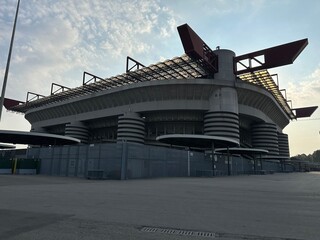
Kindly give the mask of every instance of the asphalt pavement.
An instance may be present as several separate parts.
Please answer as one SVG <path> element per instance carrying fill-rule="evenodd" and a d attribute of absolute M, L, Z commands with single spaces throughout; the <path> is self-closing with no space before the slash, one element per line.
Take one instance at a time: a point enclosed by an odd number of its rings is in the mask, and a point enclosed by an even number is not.
<path fill-rule="evenodd" d="M 18 240 L 89 239 L 200 239 L 213 239 L 226 240 L 243 239 L 274 240 L 319 239 L 320 199 L 320 173 L 312 172 L 310 173 L 287 173 L 255 176 L 251 175 L 209 178 L 169 178 L 147 179 L 120 181 L 110 180 L 90 180 L 77 178 L 55 177 L 36 175 L 0 175 L 0 240 Z"/>

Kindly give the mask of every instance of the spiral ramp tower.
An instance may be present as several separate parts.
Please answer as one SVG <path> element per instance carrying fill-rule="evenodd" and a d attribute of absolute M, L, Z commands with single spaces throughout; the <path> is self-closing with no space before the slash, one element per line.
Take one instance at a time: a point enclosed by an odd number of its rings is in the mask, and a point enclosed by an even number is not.
<path fill-rule="evenodd" d="M 139 116 L 139 114 L 130 112 L 131 113 L 126 113 L 118 118 L 118 122 L 117 139 L 118 142 L 121 141 L 135 142 L 136 143 L 144 144 L 145 136 L 145 123 L 144 119 Z"/>
<path fill-rule="evenodd" d="M 204 120 L 204 134 L 231 138 L 235 139 L 239 141 L 239 119 L 238 114 L 231 112 L 216 112 L 210 111 L 205 113 Z"/>
<path fill-rule="evenodd" d="M 240 138 L 239 125 L 238 95 L 236 89 L 231 86 L 229 87 L 221 87 L 214 90 L 211 95 L 209 101 L 210 107 L 208 111 L 204 114 L 204 134 L 207 135 L 231 138 L 236 140 L 239 142 Z M 219 71 L 215 74 L 215 78 L 226 82 L 234 84 L 236 78 L 233 71 L 233 61 L 235 54 L 233 51 L 225 49 L 219 49 L 213 52 L 219 57 Z"/>
<path fill-rule="evenodd" d="M 272 123 L 257 123 L 259 124 L 254 124 L 252 127 L 252 144 L 254 148 L 264 149 L 269 151 L 269 155 L 277 156 L 279 155 L 279 151 L 278 136 L 276 125 Z"/>
<path fill-rule="evenodd" d="M 81 143 L 85 143 L 84 144 L 88 143 L 88 141 L 89 133 L 88 128 L 84 123 L 80 122 L 70 122 L 72 123 L 67 123 L 65 127 L 65 136 L 67 136 L 75 138 L 81 140 Z"/>
<path fill-rule="evenodd" d="M 278 133 L 279 150 L 279 155 L 282 157 L 288 157 L 288 158 L 290 157 L 289 148 L 288 139 L 288 135 L 283 133 L 278 132 L 280 133 Z"/>

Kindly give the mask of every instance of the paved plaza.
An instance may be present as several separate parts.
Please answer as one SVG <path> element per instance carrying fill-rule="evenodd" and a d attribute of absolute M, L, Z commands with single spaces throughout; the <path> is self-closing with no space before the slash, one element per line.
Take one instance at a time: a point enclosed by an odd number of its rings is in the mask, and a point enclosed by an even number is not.
<path fill-rule="evenodd" d="M 0 175 L 0 239 L 20 240 L 87 239 L 200 239 L 261 239 L 266 240 L 319 239 L 320 199 L 320 173 L 303 173 L 277 174 L 257 176 L 239 176 L 208 178 L 166 178 L 120 181 L 106 180 L 96 181 L 76 178 L 18 175 Z"/>

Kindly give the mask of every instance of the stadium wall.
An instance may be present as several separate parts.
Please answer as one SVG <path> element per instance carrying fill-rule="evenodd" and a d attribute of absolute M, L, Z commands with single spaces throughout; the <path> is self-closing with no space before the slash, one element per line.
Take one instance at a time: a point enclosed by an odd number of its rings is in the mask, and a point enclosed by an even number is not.
<path fill-rule="evenodd" d="M 61 176 L 78 177 L 96 179 L 133 179 L 163 177 L 186 177 L 190 174 L 191 177 L 207 177 L 212 176 L 212 158 L 211 153 L 200 151 L 189 151 L 185 149 L 179 149 L 125 142 L 120 142 L 116 143 L 106 143 L 86 145 L 32 148 L 28 149 L 27 158 L 31 159 L 33 158 L 41 160 L 40 174 L 56 176 Z M 280 162 L 264 161 L 260 161 L 257 157 L 255 165 L 253 160 L 238 156 L 230 156 L 229 167 L 230 171 L 230 175 L 247 174 L 261 174 L 273 172 L 290 171 L 294 170 L 291 165 L 283 166 Z M 228 175 L 228 159 L 226 155 L 218 154 L 214 157 L 216 167 L 215 170 L 215 176 L 221 176 Z M 188 168 L 188 158 L 191 162 Z"/>

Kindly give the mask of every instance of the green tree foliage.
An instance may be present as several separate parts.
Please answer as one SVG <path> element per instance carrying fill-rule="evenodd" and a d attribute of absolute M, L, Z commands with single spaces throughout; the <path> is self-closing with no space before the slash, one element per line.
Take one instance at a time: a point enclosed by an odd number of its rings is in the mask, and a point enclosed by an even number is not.
<path fill-rule="evenodd" d="M 312 155 L 313 157 L 313 161 L 316 162 L 320 162 L 320 150 L 316 150 Z"/>
<path fill-rule="evenodd" d="M 299 160 L 313 162 L 320 162 L 320 149 L 315 151 L 314 150 L 313 154 L 305 155 L 307 154 L 299 154 L 290 158 L 293 160 L 295 159 Z"/>

